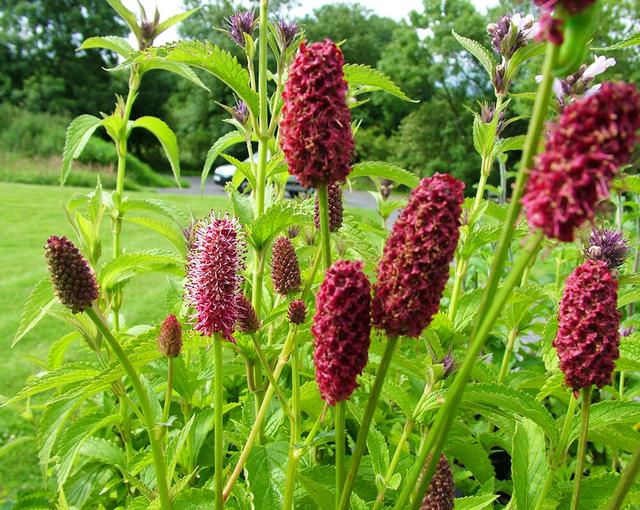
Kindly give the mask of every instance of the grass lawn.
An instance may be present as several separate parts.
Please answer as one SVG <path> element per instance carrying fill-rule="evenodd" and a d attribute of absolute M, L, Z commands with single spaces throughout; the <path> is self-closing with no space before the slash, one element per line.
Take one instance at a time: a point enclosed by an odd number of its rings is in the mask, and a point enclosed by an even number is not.
<path fill-rule="evenodd" d="M 19 322 L 22 308 L 33 286 L 47 273 L 42 249 L 48 236 L 54 234 L 72 235 L 62 206 L 72 194 L 79 191 L 87 193 L 89 189 L 67 188 L 0 183 L 0 268 L 0 349 L 3 354 L 0 358 L 0 396 L 11 396 L 23 385 L 27 377 L 40 368 L 28 358 L 32 356 L 41 358 L 46 355 L 49 345 L 68 331 L 68 326 L 47 317 L 11 350 L 10 346 Z M 158 322 L 163 319 L 164 309 L 163 303 L 168 284 L 164 275 L 147 275 L 133 281 L 125 292 L 125 308 L 127 323 L 132 324 Z M 25 444 L 0 460 L 0 509 L 4 498 L 9 495 L 14 496 L 20 490 L 38 487 L 41 481 L 35 448 Z M 128 192 L 130 196 L 159 198 L 172 203 L 187 213 L 192 212 L 194 216 L 201 216 L 212 208 L 223 209 L 228 206 L 227 200 L 220 197 L 175 195 L 154 193 Z M 170 249 L 170 244 L 153 232 L 126 222 L 123 226 L 123 245 L 129 250 L 160 248 Z M 25 432 L 32 433 L 30 424 L 13 409 L 0 408 L 0 447 L 13 437 Z M 106 219 L 102 235 L 104 256 L 109 256 L 110 242 L 110 221 Z"/>

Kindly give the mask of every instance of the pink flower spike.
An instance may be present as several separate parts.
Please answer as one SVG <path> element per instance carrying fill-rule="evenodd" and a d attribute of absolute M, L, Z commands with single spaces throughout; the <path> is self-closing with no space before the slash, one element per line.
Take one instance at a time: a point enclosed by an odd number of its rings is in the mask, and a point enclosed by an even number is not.
<path fill-rule="evenodd" d="M 244 269 L 246 248 L 244 240 L 240 232 L 240 226 L 237 220 L 227 214 L 218 217 L 212 212 L 206 219 L 198 223 L 188 255 L 187 280 L 186 289 L 187 298 L 196 311 L 193 317 L 196 321 L 195 329 L 208 337 L 218 333 L 229 341 L 234 342 L 232 333 L 239 318 L 238 296 L 242 279 L 240 272 Z"/>

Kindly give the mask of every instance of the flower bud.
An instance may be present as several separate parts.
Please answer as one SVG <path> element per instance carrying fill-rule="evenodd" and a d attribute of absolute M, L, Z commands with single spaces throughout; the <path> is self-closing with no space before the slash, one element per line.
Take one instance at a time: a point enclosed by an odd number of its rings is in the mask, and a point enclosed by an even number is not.
<path fill-rule="evenodd" d="M 304 301 L 298 299 L 293 301 L 289 304 L 288 313 L 288 318 L 290 323 L 297 324 L 301 324 L 305 322 L 307 310 Z"/>
<path fill-rule="evenodd" d="M 288 293 L 298 291 L 301 285 L 301 279 L 299 263 L 293 244 L 288 237 L 278 237 L 273 244 L 272 252 L 271 273 L 274 290 L 285 297 Z"/>
<path fill-rule="evenodd" d="M 240 47 L 244 48 L 246 43 L 245 38 L 245 34 L 252 36 L 255 30 L 257 22 L 255 15 L 252 11 L 236 12 L 226 20 L 229 28 L 226 32 L 232 40 L 236 42 Z"/>
<path fill-rule="evenodd" d="M 337 232 L 343 224 L 343 201 L 342 190 L 339 184 L 335 183 L 329 184 L 327 189 L 329 212 L 329 227 L 331 232 Z M 317 229 L 320 230 L 320 221 L 318 196 L 316 193 L 315 201 L 314 218 L 314 222 Z"/>
<path fill-rule="evenodd" d="M 165 318 L 160 327 L 159 335 L 157 340 L 158 344 L 158 348 L 161 354 L 166 357 L 176 357 L 181 353 L 182 347 L 182 331 L 181 326 L 175 315 L 171 314 Z"/>
<path fill-rule="evenodd" d="M 260 321 L 254 308 L 250 301 L 246 298 L 244 294 L 239 294 L 237 297 L 238 314 L 237 329 L 244 333 L 255 333 L 260 327 Z"/>
<path fill-rule="evenodd" d="M 594 229 L 591 232 L 588 240 L 584 248 L 584 256 L 589 259 L 606 261 L 605 262 L 610 270 L 619 268 L 624 262 L 629 252 L 629 248 L 623 233 L 619 231 L 605 230 L 607 229 L 600 230 Z"/>
<path fill-rule="evenodd" d="M 455 497 L 453 475 L 448 461 L 444 454 L 442 454 L 437 465 L 436 470 L 432 478 L 428 489 L 422 501 L 420 510 L 453 510 Z"/>
<path fill-rule="evenodd" d="M 74 313 L 79 313 L 90 307 L 98 297 L 98 287 L 94 272 L 87 261 L 71 241 L 64 237 L 50 236 L 45 247 L 45 254 L 54 290 L 61 303 Z"/>

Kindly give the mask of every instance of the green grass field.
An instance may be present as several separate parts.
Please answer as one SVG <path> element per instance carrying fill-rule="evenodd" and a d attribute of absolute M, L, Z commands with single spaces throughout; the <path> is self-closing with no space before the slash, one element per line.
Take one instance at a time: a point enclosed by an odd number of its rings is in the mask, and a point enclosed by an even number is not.
<path fill-rule="evenodd" d="M 0 373 L 0 396 L 11 396 L 22 386 L 27 377 L 41 369 L 30 358 L 41 358 L 46 355 L 49 345 L 68 331 L 66 326 L 52 319 L 45 319 L 11 350 L 11 343 L 20 319 L 22 307 L 32 288 L 47 273 L 42 251 L 46 238 L 52 234 L 72 235 L 62 206 L 72 194 L 79 191 L 86 193 L 87 189 L 0 183 L 0 268 Z M 129 324 L 157 322 L 163 319 L 164 310 L 163 301 L 168 284 L 164 275 L 147 275 L 136 280 L 125 290 L 126 319 Z M 37 488 L 41 482 L 35 449 L 26 444 L 0 459 L 0 510 L 2 500 L 8 495 L 14 496 L 20 490 Z M 160 198 L 174 204 L 186 213 L 201 216 L 212 208 L 225 209 L 229 203 L 222 197 L 192 196 L 131 192 L 130 196 Z M 169 243 L 155 233 L 126 222 L 123 228 L 123 245 L 130 250 L 158 248 L 170 248 Z M 0 447 L 25 431 L 31 433 L 29 421 L 12 409 L 0 407 Z M 108 258 L 110 243 L 109 222 L 107 218 L 102 235 L 104 255 Z"/>

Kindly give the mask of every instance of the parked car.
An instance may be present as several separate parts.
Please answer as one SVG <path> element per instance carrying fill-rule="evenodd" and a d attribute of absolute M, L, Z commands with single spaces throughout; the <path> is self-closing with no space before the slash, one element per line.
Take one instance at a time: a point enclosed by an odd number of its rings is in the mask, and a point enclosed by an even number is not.
<path fill-rule="evenodd" d="M 295 176 L 291 175 L 290 174 L 285 185 L 285 190 L 289 197 L 293 198 L 301 194 L 308 194 L 313 193 L 314 190 L 311 188 L 306 188 L 301 184 L 299 182 Z"/>

